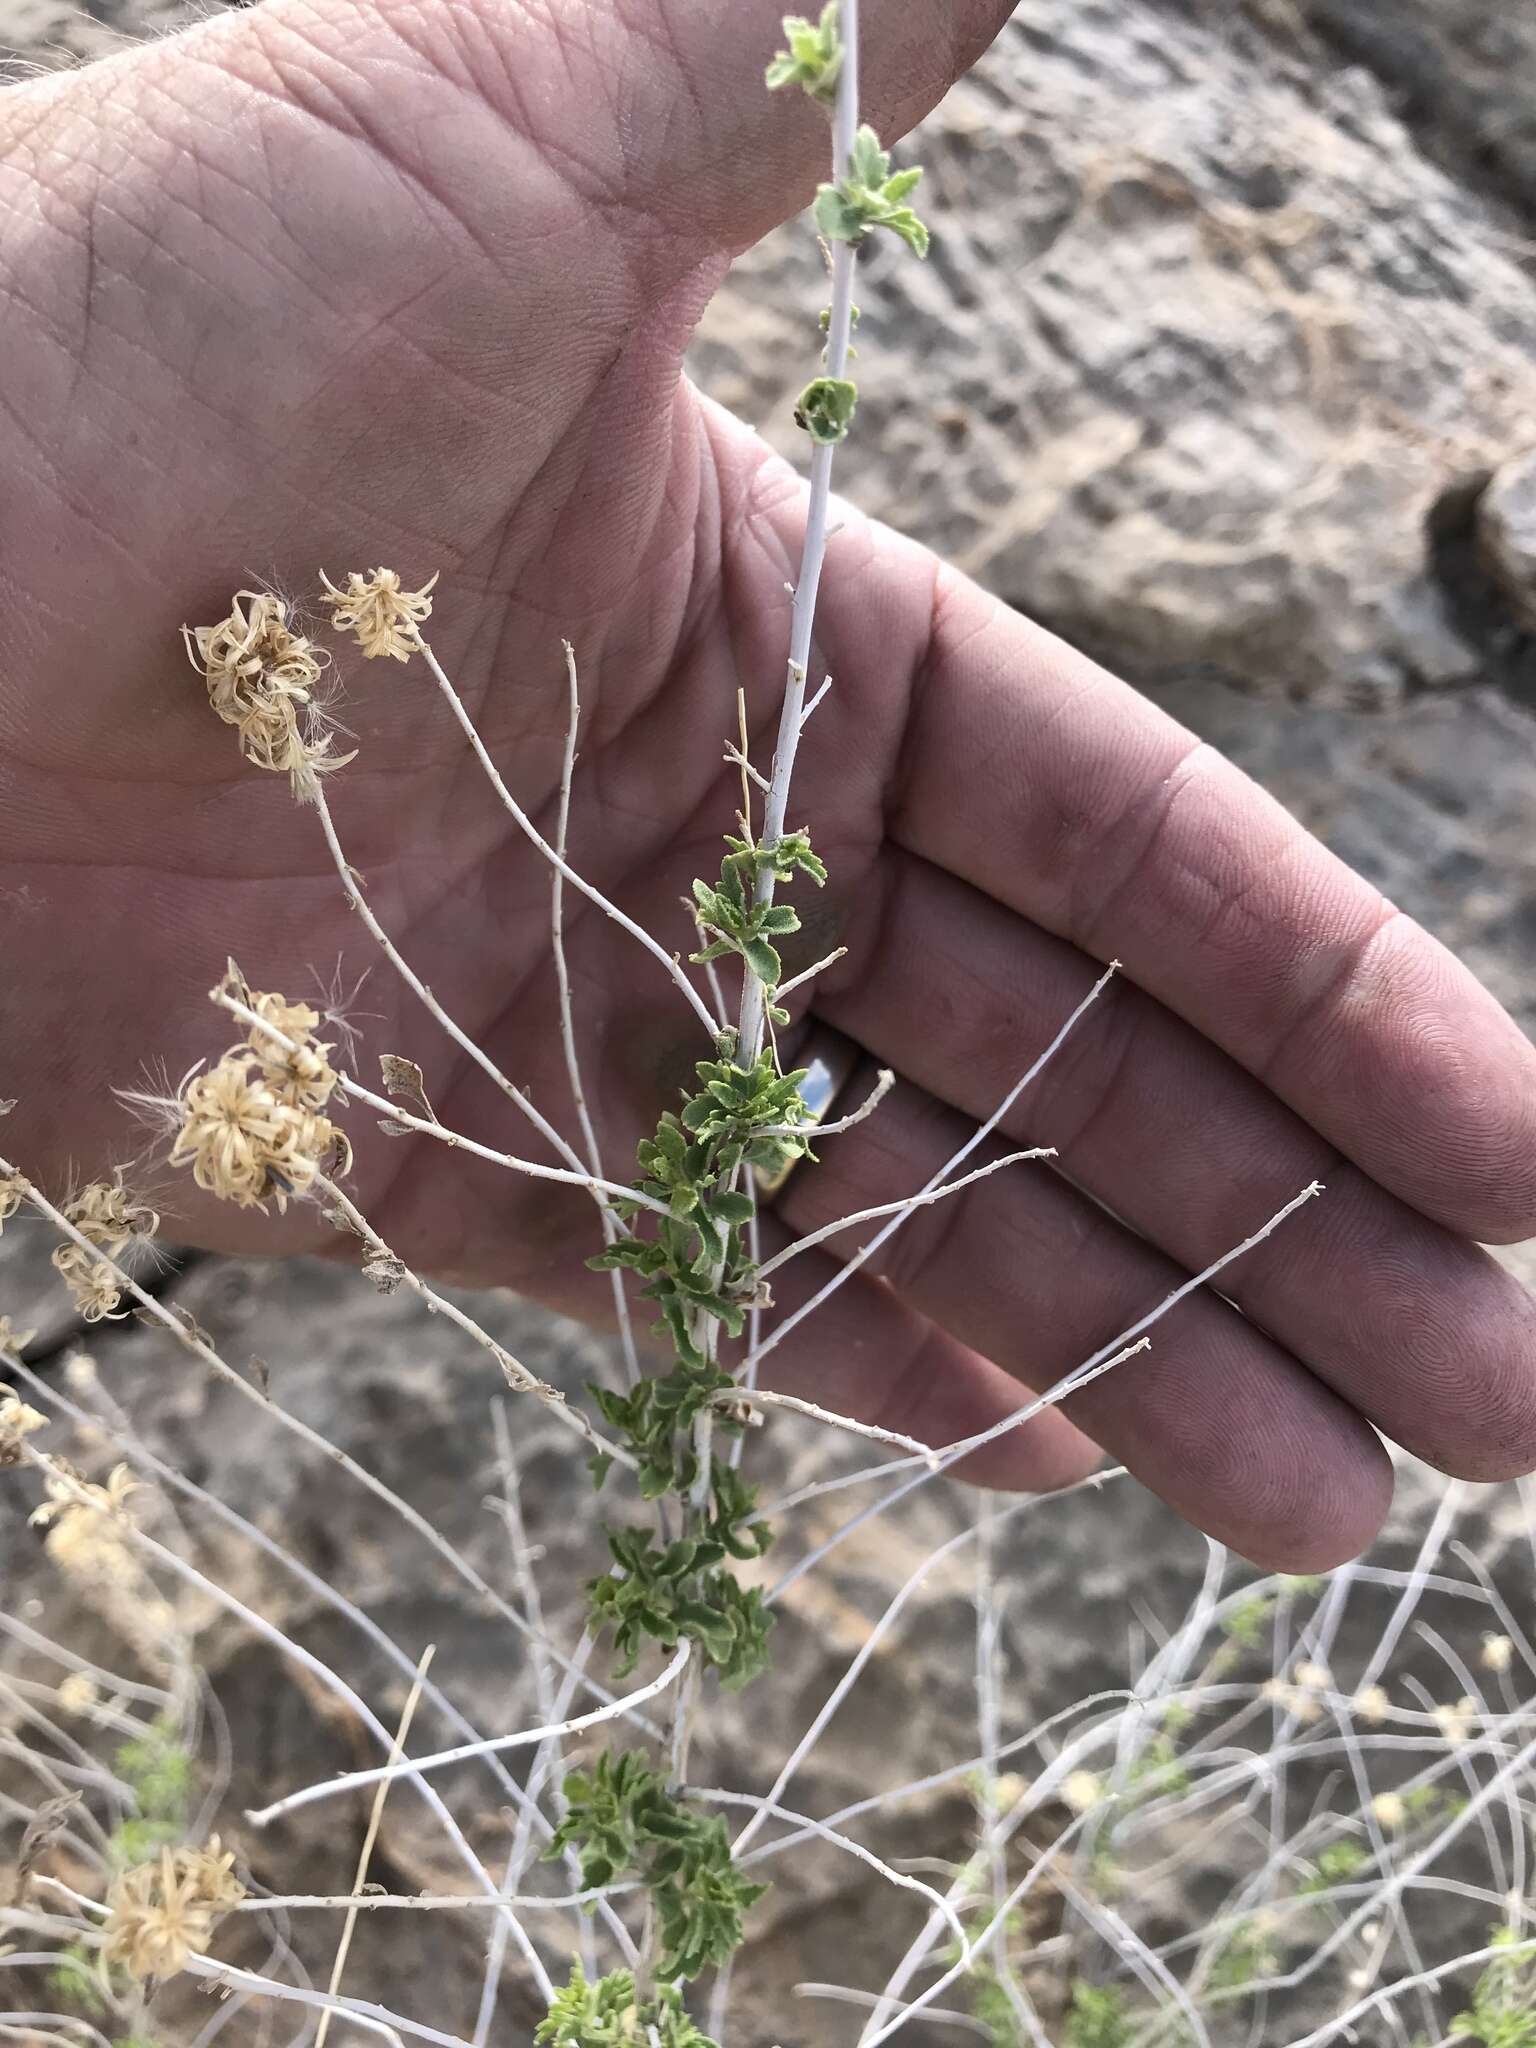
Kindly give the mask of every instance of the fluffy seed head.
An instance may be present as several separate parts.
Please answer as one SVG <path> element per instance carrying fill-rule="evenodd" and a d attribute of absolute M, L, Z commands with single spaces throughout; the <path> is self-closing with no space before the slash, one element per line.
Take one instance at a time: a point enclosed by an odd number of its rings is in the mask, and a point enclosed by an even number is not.
<path fill-rule="evenodd" d="M 21 1461 L 23 1439 L 47 1425 L 47 1417 L 23 1402 L 11 1388 L 0 1388 L 0 1467 L 13 1465 Z"/>
<path fill-rule="evenodd" d="M 109 1890 L 102 1955 L 107 1963 L 119 1965 L 137 1980 L 164 1979 L 182 1972 L 192 1954 L 206 1952 L 217 1920 L 243 1900 L 246 1890 L 234 1874 L 234 1853 L 222 1849 L 217 1835 L 200 1848 L 163 1848 L 158 1858 L 125 1871 Z"/>
<path fill-rule="evenodd" d="M 114 1467 L 103 1485 L 88 1483 L 62 1466 L 46 1478 L 48 1500 L 34 1511 L 29 1521 L 49 1530 L 44 1544 L 51 1558 L 65 1573 L 93 1582 L 125 1582 L 136 1577 L 132 1556 L 122 1530 L 130 1497 L 141 1489 L 124 1464 Z"/>
<path fill-rule="evenodd" d="M 149 1241 L 159 1228 L 158 1214 L 129 1194 L 120 1171 L 112 1181 L 94 1181 L 61 1206 L 66 1219 L 105 1257 L 97 1257 L 72 1239 L 59 1244 L 51 1255 L 54 1266 L 69 1287 L 78 1311 L 88 1323 L 115 1315 L 121 1302 L 121 1282 L 114 1261 L 119 1261 L 132 1244 Z"/>
<path fill-rule="evenodd" d="M 56 1695 L 58 1703 L 65 1711 L 74 1714 L 87 1714 L 100 1703 L 101 1695 L 98 1686 L 85 1672 L 70 1672 L 59 1684 Z"/>
<path fill-rule="evenodd" d="M 280 1102 L 295 1109 L 316 1112 L 324 1109 L 337 1083 L 329 1058 L 334 1042 L 318 1042 L 313 1035 L 322 1020 L 309 1004 L 288 1002 L 281 994 L 245 991 L 243 999 L 270 1026 L 293 1044 L 290 1052 L 268 1033 L 253 1025 L 244 1046 L 259 1062 L 263 1080 Z"/>
<path fill-rule="evenodd" d="M 366 658 L 389 657 L 404 662 L 420 648 L 420 625 L 431 613 L 436 574 L 416 592 L 405 591 L 396 572 L 380 567 L 367 576 L 355 570 L 349 574 L 345 590 L 337 588 L 322 570 L 322 601 L 331 607 L 333 625 L 340 631 L 351 633 Z"/>
<path fill-rule="evenodd" d="M 1469 1696 L 1463 1696 L 1457 1703 L 1437 1705 L 1433 1711 L 1433 1717 L 1442 1736 L 1451 1747 L 1459 1747 L 1469 1740 L 1475 1726 L 1478 1712 L 1476 1702 Z"/>
<path fill-rule="evenodd" d="M 354 756 L 333 755 L 334 736 L 325 730 L 315 707 L 314 692 L 322 671 L 322 661 L 308 640 L 294 630 L 282 600 L 268 592 L 241 591 L 235 595 L 229 615 L 212 626 L 183 630 L 189 657 L 204 676 L 211 706 L 221 720 L 237 729 L 244 758 L 261 768 L 287 774 L 296 797 L 310 799 L 321 776 L 342 766 Z"/>
<path fill-rule="evenodd" d="M 1103 1784 L 1094 1773 L 1084 1769 L 1071 1772 L 1062 1783 L 1061 1798 L 1071 1811 L 1078 1814 L 1086 1813 L 1099 1803 L 1103 1795 Z"/>

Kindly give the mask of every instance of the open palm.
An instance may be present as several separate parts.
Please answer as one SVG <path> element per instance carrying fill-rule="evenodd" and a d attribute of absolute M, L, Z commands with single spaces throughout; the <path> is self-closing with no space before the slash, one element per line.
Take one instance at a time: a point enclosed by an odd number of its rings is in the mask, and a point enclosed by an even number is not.
<path fill-rule="evenodd" d="M 679 377 L 683 347 L 728 258 L 808 198 L 826 147 L 818 112 L 762 94 L 776 0 L 625 0 L 269 0 L 245 13 L 10 96 L 0 108 L 0 580 L 0 1092 L 20 1097 L 6 1144 L 42 1179 L 100 1168 L 132 1142 L 111 1092 L 159 1057 L 176 1073 L 226 1036 L 202 997 L 231 951 L 257 984 L 301 997 L 337 967 L 348 984 L 371 958 L 310 814 L 242 762 L 183 660 L 176 629 L 220 616 L 234 587 L 264 580 L 302 596 L 320 567 L 443 574 L 432 638 L 518 798 L 549 827 L 565 735 L 562 635 L 578 649 L 584 701 L 572 858 L 670 948 L 691 942 L 679 897 L 715 864 L 738 794 L 721 754 L 742 684 L 756 734 L 772 734 L 805 501 L 796 475 Z M 1089 1469 L 1102 1442 L 1203 1527 L 1268 1561 L 1320 1566 L 1363 1544 L 1386 1506 L 1389 1470 L 1371 1425 L 1456 1472 L 1499 1477 L 1536 1463 L 1536 1314 L 1476 1244 L 1536 1230 L 1536 1056 L 1464 971 L 1221 760 L 1118 683 L 898 537 L 851 516 L 831 543 L 817 651 L 836 686 L 816 717 L 792 804 L 834 873 L 811 936 L 850 952 L 817 986 L 815 1013 L 901 1077 L 891 1103 L 790 1184 L 785 1225 L 798 1231 L 915 1188 L 1046 1041 L 1112 955 L 1127 971 L 1009 1120 L 1014 1138 L 1060 1147 L 1065 1174 L 1023 1166 L 920 1218 L 778 1358 L 780 1383 L 941 1442 L 1007 1413 L 1320 1176 L 1329 1194 L 1162 1326 L 1154 1349 L 993 1451 L 989 1478 L 1048 1485 Z M 549 876 L 481 779 L 421 667 L 342 660 L 356 760 L 330 787 L 341 839 L 384 925 L 461 1024 L 569 1128 L 549 946 Z M 588 1308 L 593 1214 L 585 1200 L 357 1128 L 359 1199 L 404 1254 L 434 1271 Z M 570 947 L 583 1046 L 610 1173 L 707 1045 L 660 967 L 573 898 Z M 868 6 L 868 114 L 888 139 L 916 119 L 999 28 L 1006 0 L 889 0 Z M 386 972 L 357 998 L 369 1047 L 418 1058 L 444 1120 L 526 1151 L 539 1143 Z M 265 1221 L 188 1203 L 177 1228 L 220 1247 L 322 1246 L 312 1210 Z M 832 1270 L 820 1252 L 786 1270 L 788 1300 Z"/>

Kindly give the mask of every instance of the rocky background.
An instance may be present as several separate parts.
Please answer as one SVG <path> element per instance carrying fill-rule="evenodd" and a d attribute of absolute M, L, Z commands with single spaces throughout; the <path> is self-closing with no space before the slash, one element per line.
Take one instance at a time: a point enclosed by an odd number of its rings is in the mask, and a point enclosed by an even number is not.
<path fill-rule="evenodd" d="M 920 143 L 936 240 L 929 265 L 874 261 L 861 289 L 871 348 L 841 488 L 1121 670 L 1250 770 L 1327 841 L 1463 954 L 1530 1029 L 1536 1013 L 1536 13 L 1477 0 L 1025 0 L 993 52 L 930 121 Z M 331 1270 L 200 1260 L 167 1286 L 235 1359 L 261 1352 L 279 1398 L 390 1478 L 487 1569 L 505 1570 L 482 1367 L 432 1323 Z M 150 1442 L 345 1585 L 412 1653 L 432 1640 L 468 1711 L 490 1723 L 518 1711 L 526 1675 L 432 1558 L 387 1542 L 379 1514 L 132 1323 L 91 1338 L 102 1379 Z M 1011 1724 L 1124 1678 L 1137 1630 L 1175 1622 L 1203 1563 L 1203 1545 L 1130 1485 L 1026 1513 L 1007 1534 Z M 797 1788 L 811 1812 L 966 1752 L 971 1620 L 964 1578 L 938 1576 Z M 803 1977 L 870 1981 L 902 1946 L 911 1922 L 851 1879 L 847 1862 L 811 1860 L 764 1908 L 765 1932 L 744 1969 L 744 2048 L 852 2039 L 857 2018 L 787 2002 L 782 1988 Z M 805 1586 L 781 1630 L 778 1681 L 722 1727 L 715 1769 L 754 1784 L 753 1749 L 793 1738 L 901 1575 L 961 1520 L 962 1504 L 930 1488 L 916 1513 Z M 790 401 L 806 360 L 818 256 L 801 225 L 744 258 L 707 317 L 692 367 L 703 386 L 793 451 Z M 354 1760 L 356 1734 L 217 1622 L 202 1647 L 234 1729 L 235 1806 Z M 411 2011 L 430 1969 L 440 2027 L 469 2027 L 478 1980 L 473 1932 L 401 1916 L 360 1930 L 355 1980 Z M 0 38 L 25 66 L 69 63 L 186 16 L 171 0 L 0 0 Z M 208 1537 L 229 1583 L 320 1651 L 367 1672 L 341 1625 L 243 1546 Z M 522 1438 L 528 1518 L 557 1590 L 587 1568 L 565 1525 L 572 1465 L 537 1428 Z M 39 1242 L 11 1229 L 0 1247 L 0 1309 L 40 1330 L 32 1355 L 57 1364 L 72 1339 Z M 273 1880 L 344 1888 L 364 1815 L 248 1846 Z M 592 1369 L 589 1338 L 504 1297 L 485 1316 L 533 1366 L 574 1383 Z M 1475 1496 L 1462 1531 L 1528 1614 L 1529 1562 L 1512 1493 Z M 401 1803 L 376 1876 L 407 1888 L 448 1879 Z M 966 1800 L 935 1797 L 912 1830 L 934 1854 L 965 1855 Z M 1385 1557 L 1412 1549 L 1434 1487 L 1410 1472 Z M 0 1526 L 12 1613 L 34 1549 L 14 1514 Z M 1198 1868 L 1167 1906 L 1169 1927 L 1201 1910 L 1212 1872 Z M 774 1455 L 798 1477 L 823 1453 L 787 1432 Z M 34 1613 L 59 1624 L 55 1582 L 37 1566 Z"/>

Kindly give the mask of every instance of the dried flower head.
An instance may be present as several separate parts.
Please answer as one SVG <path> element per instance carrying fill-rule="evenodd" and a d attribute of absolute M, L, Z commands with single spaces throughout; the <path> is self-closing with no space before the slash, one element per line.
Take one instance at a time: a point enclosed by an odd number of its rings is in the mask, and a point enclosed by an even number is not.
<path fill-rule="evenodd" d="M 1381 1826 L 1390 1830 L 1402 1829 L 1407 1819 L 1407 1805 L 1402 1796 L 1392 1791 L 1377 1795 L 1372 1802 L 1372 1813 Z"/>
<path fill-rule="evenodd" d="M 0 1174 L 0 1227 L 17 1212 L 23 1199 L 20 1178 L 14 1174 Z"/>
<path fill-rule="evenodd" d="M 10 1317 L 0 1315 L 0 1351 L 22 1351 L 36 1335 L 35 1329 L 13 1329 Z"/>
<path fill-rule="evenodd" d="M 246 1890 L 234 1874 L 234 1856 L 213 1836 L 203 1848 L 163 1848 L 158 1858 L 125 1871 L 109 1889 L 102 1955 L 106 1963 L 119 1965 L 138 1980 L 165 1979 L 183 1971 L 191 1954 L 206 1952 L 217 1920 L 243 1900 Z"/>
<path fill-rule="evenodd" d="M 282 600 L 270 592 L 237 592 L 228 615 L 211 627 L 182 628 L 190 659 L 203 673 L 212 707 L 218 717 L 238 730 L 243 756 L 258 767 L 288 774 L 295 795 L 303 800 L 313 795 L 319 776 L 341 767 L 354 756 L 332 754 L 334 740 L 318 714 L 314 693 L 322 672 L 322 659 L 307 639 L 294 631 Z"/>
<path fill-rule="evenodd" d="M 1061 1798 L 1071 1811 L 1078 1814 L 1085 1814 L 1100 1802 L 1103 1796 L 1103 1784 L 1093 1772 L 1084 1769 L 1071 1772 L 1062 1783 Z"/>
<path fill-rule="evenodd" d="M 123 1463 L 113 1468 L 104 1485 L 91 1484 L 62 1466 L 46 1475 L 48 1499 L 31 1514 L 31 1523 L 48 1528 L 45 1546 L 54 1562 L 67 1573 L 94 1581 L 124 1581 L 137 1575 L 123 1531 L 129 1498 L 141 1489 Z"/>
<path fill-rule="evenodd" d="M 1271 1702 L 1297 1721 L 1308 1724 L 1316 1722 L 1321 1716 L 1322 1709 L 1317 1693 L 1307 1687 L 1291 1683 L 1279 1677 L 1272 1677 L 1260 1687 L 1262 1697 Z"/>
<path fill-rule="evenodd" d="M 1484 1668 L 1497 1674 L 1507 1673 L 1512 1667 L 1514 1650 L 1513 1641 L 1509 1636 L 1490 1632 L 1484 1634 L 1480 1662 Z"/>
<path fill-rule="evenodd" d="M 1390 1711 L 1390 1699 L 1384 1688 L 1374 1684 L 1362 1688 L 1354 1697 L 1353 1703 L 1356 1713 L 1369 1725 L 1381 1725 Z"/>
<path fill-rule="evenodd" d="M 1444 1740 L 1453 1748 L 1463 1745 L 1470 1737 L 1476 1723 L 1478 1710 L 1474 1699 L 1464 1695 L 1456 1704 L 1440 1704 L 1433 1709 L 1433 1717 Z"/>
<path fill-rule="evenodd" d="M 104 1256 L 100 1257 L 70 1239 L 55 1247 L 51 1261 L 70 1289 L 77 1309 L 88 1323 L 116 1314 L 121 1300 L 121 1282 L 116 1264 L 132 1245 L 149 1241 L 159 1228 L 158 1214 L 128 1193 L 120 1171 L 111 1182 L 94 1181 L 62 1205 L 62 1214 Z"/>
<path fill-rule="evenodd" d="M 12 1388 L 0 1388 L 0 1467 L 12 1466 L 21 1461 L 23 1439 L 46 1426 L 48 1418 L 22 1401 Z"/>
<path fill-rule="evenodd" d="M 1307 1690 L 1317 1692 L 1327 1692 L 1332 1686 L 1332 1677 L 1326 1665 L 1315 1661 L 1302 1661 L 1296 1666 L 1294 1675 L 1297 1684 Z"/>
<path fill-rule="evenodd" d="M 85 1672 L 75 1671 L 67 1675 L 58 1686 L 56 1695 L 59 1707 L 72 1714 L 89 1714 L 101 1701 L 101 1693 L 95 1682 Z"/>
<path fill-rule="evenodd" d="M 365 658 L 390 657 L 404 662 L 420 649 L 420 625 L 432 612 L 431 594 L 438 579 L 436 574 L 416 592 L 404 591 L 397 572 L 380 567 L 367 576 L 355 571 L 349 574 L 345 590 L 338 589 L 322 570 L 323 602 L 330 606 L 335 629 L 353 634 Z"/>
<path fill-rule="evenodd" d="M 169 1162 L 173 1165 L 191 1164 L 198 1187 L 242 1207 L 263 1207 L 270 1198 L 283 1210 L 290 1196 L 304 1196 L 322 1171 L 348 1171 L 351 1154 L 345 1135 L 323 1115 L 277 1093 L 248 1045 L 232 1049 L 211 1069 L 188 1078 L 180 1092 L 181 1121 Z M 326 1066 L 323 1100 L 335 1081 Z"/>
<path fill-rule="evenodd" d="M 270 1026 L 293 1044 L 291 1052 L 265 1031 L 253 1025 L 245 1044 L 261 1063 L 262 1078 L 279 1100 L 293 1108 L 317 1112 L 325 1107 L 337 1083 L 329 1059 L 334 1043 L 316 1041 L 313 1035 L 322 1020 L 309 1004 L 289 1002 L 279 994 L 246 991 L 242 998 Z"/>

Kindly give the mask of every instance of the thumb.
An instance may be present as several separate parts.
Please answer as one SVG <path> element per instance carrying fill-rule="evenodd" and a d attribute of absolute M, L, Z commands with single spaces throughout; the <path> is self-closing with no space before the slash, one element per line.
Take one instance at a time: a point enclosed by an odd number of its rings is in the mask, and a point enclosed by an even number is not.
<path fill-rule="evenodd" d="M 807 203 L 827 170 L 831 138 L 825 113 L 797 89 L 768 93 L 763 76 L 768 62 L 784 45 L 782 0 L 638 0 L 634 7 L 594 9 L 581 0 L 565 0 L 553 15 L 622 15 L 628 27 L 607 23 L 625 92 L 613 109 L 623 120 L 626 197 L 682 240 L 698 238 L 709 252 L 738 254 Z M 1017 0 L 863 0 L 860 9 L 860 114 L 888 144 L 912 128 L 989 46 L 1012 12 Z M 790 0 L 814 19 L 821 0 Z"/>
<path fill-rule="evenodd" d="M 825 114 L 799 91 L 768 93 L 763 73 L 784 40 L 781 0 L 435 0 L 358 0 L 329 11 L 304 0 L 268 0 L 272 14 L 292 8 L 311 38 L 366 60 L 368 37 L 358 37 L 357 18 L 372 15 L 390 43 L 405 45 L 462 92 L 486 100 L 514 132 L 552 157 L 577 197 L 619 209 L 650 237 L 660 234 L 694 260 L 740 252 L 805 204 L 826 171 L 829 143 Z M 861 0 L 860 112 L 887 143 L 912 128 L 986 49 L 1010 15 L 1017 0 Z M 816 15 L 822 0 L 789 0 Z M 381 46 L 381 62 L 394 63 L 397 53 Z"/>

